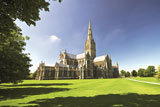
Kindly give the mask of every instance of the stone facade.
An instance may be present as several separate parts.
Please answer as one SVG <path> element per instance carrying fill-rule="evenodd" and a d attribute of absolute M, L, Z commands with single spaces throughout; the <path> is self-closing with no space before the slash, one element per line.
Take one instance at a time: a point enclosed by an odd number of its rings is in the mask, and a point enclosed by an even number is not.
<path fill-rule="evenodd" d="M 41 62 L 37 70 L 36 75 L 36 80 L 44 80 L 57 79 L 55 80 L 62 79 L 84 79 L 103 78 L 115 78 L 119 77 L 119 69 L 118 64 L 117 62 L 115 66 L 112 66 L 112 61 L 109 55 L 105 55 L 97 57 L 96 56 L 96 45 L 92 35 L 91 22 L 89 21 L 88 35 L 85 44 L 85 48 L 84 53 L 76 55 L 68 53 L 66 50 L 61 52 L 60 51 L 59 59 L 59 63 L 56 63 L 55 66 L 46 66 L 44 62 Z"/>

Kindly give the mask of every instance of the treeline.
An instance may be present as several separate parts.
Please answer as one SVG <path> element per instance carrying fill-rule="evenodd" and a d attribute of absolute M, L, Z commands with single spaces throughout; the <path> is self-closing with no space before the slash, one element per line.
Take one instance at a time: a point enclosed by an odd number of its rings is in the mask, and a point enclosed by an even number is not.
<path fill-rule="evenodd" d="M 154 76 L 159 79 L 160 79 L 160 64 L 156 70 L 155 67 L 156 66 L 149 66 L 145 69 L 143 68 L 139 68 L 138 71 L 134 70 L 131 71 L 131 72 L 123 70 L 120 71 L 120 76 L 123 77 L 138 77 L 136 76 L 143 77 L 154 77 Z"/>

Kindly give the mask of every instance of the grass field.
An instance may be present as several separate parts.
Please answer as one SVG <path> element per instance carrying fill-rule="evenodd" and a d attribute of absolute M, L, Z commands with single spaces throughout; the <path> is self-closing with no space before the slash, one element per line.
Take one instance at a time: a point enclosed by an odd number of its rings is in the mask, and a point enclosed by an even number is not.
<path fill-rule="evenodd" d="M 160 80 L 157 79 L 152 77 L 142 77 L 144 78 L 140 77 L 135 77 L 137 78 L 130 78 L 133 79 L 142 81 L 151 82 L 160 83 Z"/>
<path fill-rule="evenodd" d="M 8 84 L 1 84 L 0 87 L 0 106 L 33 106 L 54 107 L 159 107 L 160 105 L 160 85 L 158 85 L 143 83 L 136 82 L 122 78 L 124 79 L 118 78 L 120 79 L 101 79 L 79 80 L 44 80 L 40 81 L 36 80 L 26 80 L 21 84 L 16 85 Z M 154 78 L 145 78 L 147 82 L 148 81 L 153 82 Z M 144 78 L 134 78 L 136 79 L 143 80 L 144 82 Z"/>

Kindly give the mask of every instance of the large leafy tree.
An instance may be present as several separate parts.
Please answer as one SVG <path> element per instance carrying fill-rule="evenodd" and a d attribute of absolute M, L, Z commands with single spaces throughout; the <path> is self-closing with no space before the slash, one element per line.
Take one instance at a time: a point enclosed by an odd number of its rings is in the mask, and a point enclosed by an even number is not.
<path fill-rule="evenodd" d="M 137 75 L 136 69 L 135 71 L 134 69 L 131 73 L 133 77 L 136 77 Z"/>
<path fill-rule="evenodd" d="M 138 76 L 143 77 L 144 77 L 144 75 L 145 69 L 141 68 L 138 70 Z"/>
<path fill-rule="evenodd" d="M 36 21 L 40 20 L 40 15 L 39 17 L 40 11 L 44 10 L 45 11 L 49 11 L 48 5 L 49 7 L 49 2 L 48 2 L 45 0 L 0 0 L 0 33 L 4 33 L 6 36 L 10 36 L 10 34 L 12 30 L 12 29 L 16 29 L 16 27 L 14 22 L 16 19 L 20 19 L 18 20 L 26 22 L 27 25 L 36 25 Z M 60 2 L 63 0 L 58 0 Z M 53 0 L 55 1 L 57 0 L 55 0 Z"/>
<path fill-rule="evenodd" d="M 27 25 L 33 25 L 37 24 L 34 22 L 40 20 L 39 14 L 41 9 L 42 10 L 49 11 L 49 7 L 48 9 L 49 3 L 44 0 L 0 0 L 0 29 L 1 33 L 4 33 L 6 37 L 7 36 L 11 36 L 10 34 L 14 28 L 15 30 L 16 28 L 16 27 L 14 23 L 15 20 L 18 19 L 27 23 Z"/>
<path fill-rule="evenodd" d="M 31 66 L 30 61 L 31 61 L 27 53 L 24 53 L 25 48 L 23 47 L 26 45 L 25 40 L 29 39 L 27 38 L 29 37 L 23 37 L 21 33 L 20 34 L 20 30 L 17 26 L 17 29 L 10 32 L 11 34 L 12 35 L 7 37 L 4 35 L 3 37 L 1 34 L 0 41 L 1 41 L 0 44 L 0 83 L 6 83 L 10 82 L 15 83 L 19 82 L 23 79 L 24 79 L 28 76 L 29 72 L 29 67 Z"/>
<path fill-rule="evenodd" d="M 144 76 L 147 77 L 153 77 L 155 74 L 155 67 L 153 66 L 148 66 L 144 73 Z"/>
<path fill-rule="evenodd" d="M 36 21 L 40 20 L 39 14 L 41 10 L 48 11 L 49 11 L 48 5 L 49 7 L 49 2 L 48 2 L 44 0 L 0 0 L 0 83 L 5 83 L 9 82 L 16 83 L 26 78 L 29 74 L 30 61 L 31 61 L 27 53 L 24 52 L 26 43 L 25 40 L 29 39 L 27 38 L 29 37 L 24 37 L 21 32 L 21 29 L 15 24 L 15 20 L 20 19 L 18 20 L 23 21 L 28 25 L 36 25 Z M 61 0 L 58 1 L 61 2 Z"/>
<path fill-rule="evenodd" d="M 126 75 L 126 71 L 125 70 L 121 70 L 120 73 L 121 76 L 125 77 Z"/>
<path fill-rule="evenodd" d="M 130 72 L 127 71 L 126 73 L 126 77 L 130 77 Z"/>
<path fill-rule="evenodd" d="M 157 68 L 155 77 L 158 79 L 160 79 L 160 65 L 158 65 L 158 70 Z"/>

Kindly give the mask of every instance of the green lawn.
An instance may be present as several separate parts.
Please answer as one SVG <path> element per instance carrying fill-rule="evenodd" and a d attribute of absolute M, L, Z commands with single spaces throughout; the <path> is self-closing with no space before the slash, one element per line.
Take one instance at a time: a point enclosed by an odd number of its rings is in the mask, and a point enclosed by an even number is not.
<path fill-rule="evenodd" d="M 142 81 L 151 82 L 160 83 L 160 80 L 156 79 L 158 78 L 150 77 L 134 77 L 136 78 L 131 78 L 133 79 Z"/>
<path fill-rule="evenodd" d="M 54 107 L 159 107 L 160 105 L 160 85 L 149 84 L 136 82 L 128 80 L 124 78 L 122 79 L 99 79 L 77 80 L 45 80 L 41 81 L 35 80 L 26 80 L 21 84 L 16 85 L 8 84 L 1 84 L 0 87 L 0 106 L 33 106 Z M 148 78 L 148 80 L 152 80 L 154 78 Z"/>

